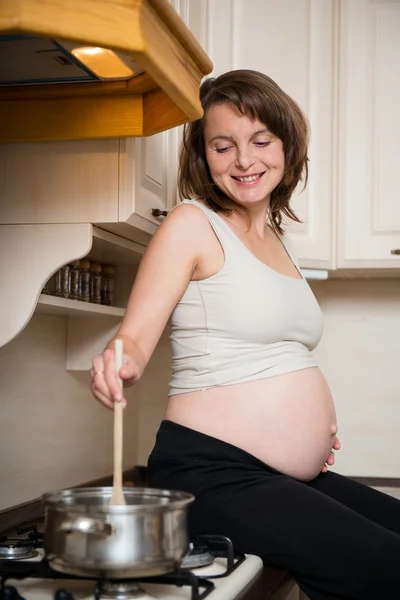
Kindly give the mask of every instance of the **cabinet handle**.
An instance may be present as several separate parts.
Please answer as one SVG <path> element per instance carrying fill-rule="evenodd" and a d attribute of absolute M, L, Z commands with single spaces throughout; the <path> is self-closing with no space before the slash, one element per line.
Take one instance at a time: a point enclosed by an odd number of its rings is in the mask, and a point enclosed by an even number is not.
<path fill-rule="evenodd" d="M 168 215 L 168 211 L 155 208 L 154 207 L 151 211 L 152 216 L 156 217 L 157 218 L 161 217 L 165 217 Z"/>
<path fill-rule="evenodd" d="M 392 249 L 391 252 L 390 250 L 391 254 L 396 255 L 400 255 L 400 248 L 396 249 Z"/>

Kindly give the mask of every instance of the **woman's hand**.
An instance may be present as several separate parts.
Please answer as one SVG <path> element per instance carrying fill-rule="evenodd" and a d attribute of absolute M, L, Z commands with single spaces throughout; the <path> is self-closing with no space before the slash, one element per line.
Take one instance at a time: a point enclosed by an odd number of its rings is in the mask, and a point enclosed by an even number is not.
<path fill-rule="evenodd" d="M 92 369 L 90 370 L 91 382 L 91 390 L 96 400 L 109 409 L 113 409 L 114 402 L 121 402 L 125 408 L 127 402 L 123 395 L 123 391 L 120 386 L 115 368 L 114 355 L 114 350 L 108 347 L 103 353 L 95 357 L 92 362 Z M 140 379 L 141 371 L 139 364 L 130 356 L 124 353 L 124 360 L 123 365 L 118 374 L 123 383 L 124 387 L 132 385 Z"/>
<path fill-rule="evenodd" d="M 328 467 L 334 465 L 335 461 L 335 456 L 333 450 L 338 450 L 341 448 L 341 444 L 336 434 L 338 430 L 337 426 L 333 425 L 331 430 L 331 434 L 335 436 L 333 441 L 332 450 L 329 455 L 323 467 L 321 472 L 323 472 L 324 473 L 328 471 Z"/>

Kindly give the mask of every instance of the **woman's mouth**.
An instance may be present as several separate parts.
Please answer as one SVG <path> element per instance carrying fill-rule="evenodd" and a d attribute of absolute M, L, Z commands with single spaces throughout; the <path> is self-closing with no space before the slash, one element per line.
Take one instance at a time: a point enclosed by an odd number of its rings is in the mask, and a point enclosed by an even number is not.
<path fill-rule="evenodd" d="M 255 174 L 246 176 L 232 176 L 232 178 L 236 180 L 240 184 L 248 186 L 252 185 L 256 183 L 260 180 L 264 173 L 257 173 L 259 174 Z"/>

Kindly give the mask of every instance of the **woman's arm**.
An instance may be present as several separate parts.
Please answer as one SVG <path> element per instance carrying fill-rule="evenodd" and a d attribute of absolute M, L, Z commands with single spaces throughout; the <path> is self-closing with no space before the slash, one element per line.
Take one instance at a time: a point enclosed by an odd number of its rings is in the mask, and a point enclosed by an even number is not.
<path fill-rule="evenodd" d="M 124 339 L 124 364 L 119 373 L 126 386 L 132 384 L 140 379 L 173 310 L 186 289 L 199 261 L 204 239 L 204 233 L 207 223 L 198 208 L 188 205 L 181 205 L 170 214 L 160 226 L 150 242 L 140 264 L 122 323 L 115 337 Z M 111 340 L 103 353 L 93 358 L 92 379 L 92 391 L 96 399 L 110 409 L 115 401 L 125 401 L 119 387 L 114 366 L 113 340 Z"/>

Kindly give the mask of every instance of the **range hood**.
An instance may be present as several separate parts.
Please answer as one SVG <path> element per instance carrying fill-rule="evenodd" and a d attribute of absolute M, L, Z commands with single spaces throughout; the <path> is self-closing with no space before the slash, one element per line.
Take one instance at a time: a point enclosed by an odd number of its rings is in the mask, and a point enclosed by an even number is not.
<path fill-rule="evenodd" d="M 136 62 L 131 55 L 93 46 L 87 46 L 69 41 L 48 39 L 30 35 L 6 35 L 0 37 L 0 86 L 27 85 L 54 83 L 70 83 L 75 82 L 127 80 L 139 75 L 146 70 Z"/>
<path fill-rule="evenodd" d="M 198 95 L 200 80 L 212 70 L 212 63 L 167 0 L 0 0 L 0 141 L 35 141 L 142 136 L 150 135 L 201 117 L 202 111 Z"/>

